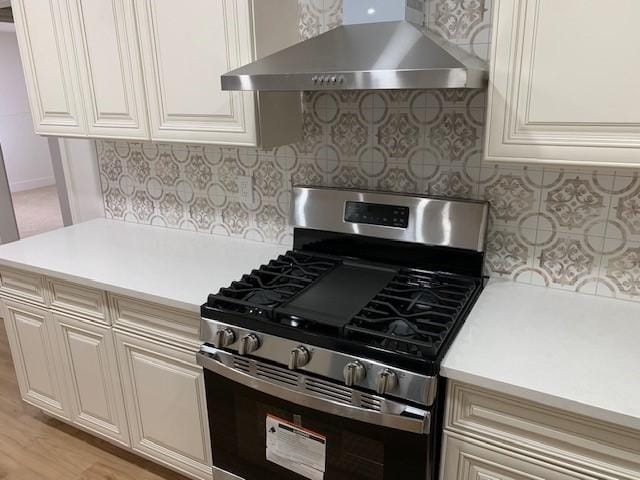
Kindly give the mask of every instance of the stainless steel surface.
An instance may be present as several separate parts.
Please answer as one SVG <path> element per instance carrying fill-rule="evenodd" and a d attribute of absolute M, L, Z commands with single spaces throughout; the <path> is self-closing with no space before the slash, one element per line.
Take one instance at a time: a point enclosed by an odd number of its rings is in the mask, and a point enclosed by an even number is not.
<path fill-rule="evenodd" d="M 197 355 L 198 365 L 237 383 L 281 399 L 322 412 L 372 424 L 415 433 L 429 433 L 431 415 L 430 411 L 361 392 L 326 381 L 261 362 L 257 360 L 242 357 L 204 345 Z"/>
<path fill-rule="evenodd" d="M 484 251 L 488 214 L 488 203 L 479 201 L 457 200 L 390 193 L 353 191 L 330 188 L 312 187 L 294 187 L 291 224 L 295 227 L 300 227 L 369 236 L 393 240 L 479 251 Z M 345 205 L 347 201 L 403 206 L 409 208 L 409 224 L 407 228 L 392 227 L 344 222 Z"/>
<path fill-rule="evenodd" d="M 396 374 L 392 371 L 388 369 L 384 369 L 384 370 L 378 373 L 376 384 L 376 392 L 380 395 L 384 395 L 393 391 L 397 385 L 398 381 Z"/>
<path fill-rule="evenodd" d="M 331 380 L 335 382 L 342 383 L 344 379 L 344 369 L 347 364 L 357 361 L 365 368 L 366 375 L 353 385 L 367 390 L 376 391 L 377 385 L 377 375 L 382 371 L 389 368 L 398 376 L 398 384 L 391 394 L 395 397 L 426 406 L 433 405 L 437 389 L 437 378 L 397 368 L 392 368 L 382 363 L 359 357 L 309 345 L 302 345 L 310 352 L 310 361 L 305 365 L 298 368 L 299 371 L 311 373 Z M 287 367 L 290 360 L 290 352 L 301 346 L 299 342 L 268 334 L 252 331 L 227 324 L 214 320 L 202 318 L 201 323 L 202 342 L 212 344 L 218 330 L 228 328 L 233 330 L 237 339 L 253 334 L 259 339 L 261 346 L 250 355 L 253 357 L 266 360 Z M 238 353 L 243 342 L 237 341 L 227 347 L 227 350 Z"/>
<path fill-rule="evenodd" d="M 366 374 L 366 370 L 364 366 L 358 361 L 348 363 L 343 370 L 344 382 L 346 386 L 350 387 L 358 384 L 365 378 Z"/>
<path fill-rule="evenodd" d="M 310 360 L 310 352 L 305 346 L 299 346 L 291 351 L 289 359 L 288 367 L 291 371 L 302 367 L 308 364 Z"/>
<path fill-rule="evenodd" d="M 264 91 L 317 90 L 455 88 L 481 88 L 486 86 L 488 76 L 486 64 L 453 45 L 445 43 L 433 35 L 422 31 L 407 21 L 398 21 L 340 26 L 321 35 L 292 46 L 222 75 L 222 90 L 259 90 Z"/>
<path fill-rule="evenodd" d="M 232 329 L 222 329 L 217 331 L 213 340 L 213 345 L 217 348 L 223 348 L 235 342 L 235 335 Z"/>
<path fill-rule="evenodd" d="M 212 476 L 213 480 L 246 480 L 242 477 L 240 477 L 217 467 L 213 466 L 212 469 Z"/>
<path fill-rule="evenodd" d="M 238 353 L 241 355 L 246 355 L 254 352 L 260 348 L 261 344 L 260 340 L 255 334 L 251 333 L 247 333 L 240 338 L 240 342 L 238 348 Z"/>

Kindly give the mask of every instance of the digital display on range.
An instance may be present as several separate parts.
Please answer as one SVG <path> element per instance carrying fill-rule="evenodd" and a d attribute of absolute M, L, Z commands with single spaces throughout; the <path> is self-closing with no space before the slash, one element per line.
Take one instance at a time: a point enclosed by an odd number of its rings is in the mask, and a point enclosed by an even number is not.
<path fill-rule="evenodd" d="M 345 206 L 344 221 L 351 223 L 358 223 L 392 227 L 403 228 L 407 228 L 409 221 L 409 208 L 402 206 L 378 204 L 348 201 Z"/>

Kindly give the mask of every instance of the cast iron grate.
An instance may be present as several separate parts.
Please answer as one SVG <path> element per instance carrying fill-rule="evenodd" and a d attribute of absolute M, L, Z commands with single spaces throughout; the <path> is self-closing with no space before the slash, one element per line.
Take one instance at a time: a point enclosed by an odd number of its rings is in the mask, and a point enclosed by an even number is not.
<path fill-rule="evenodd" d="M 338 259 L 299 252 L 289 251 L 249 274 L 244 275 L 240 280 L 232 283 L 229 287 L 220 289 L 219 293 L 208 295 L 208 306 L 226 311 L 267 318 L 272 318 L 273 309 L 287 301 L 317 280 L 321 276 L 341 263 Z"/>
<path fill-rule="evenodd" d="M 480 286 L 479 280 L 447 274 L 408 269 L 404 269 L 362 309 L 345 328 L 345 335 L 350 338 L 382 349 L 420 358 L 427 358 L 435 356 L 465 310 L 475 292 Z"/>

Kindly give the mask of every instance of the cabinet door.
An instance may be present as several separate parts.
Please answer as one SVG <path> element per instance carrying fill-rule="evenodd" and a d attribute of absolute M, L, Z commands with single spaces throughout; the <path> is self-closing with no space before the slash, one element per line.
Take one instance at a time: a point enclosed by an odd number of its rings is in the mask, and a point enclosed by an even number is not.
<path fill-rule="evenodd" d="M 89 136 L 94 137 L 125 138 L 132 139 L 149 139 L 145 99 L 133 0 L 67 0 L 72 8 L 74 30 L 80 62 L 80 70 L 84 87 L 84 100 Z"/>
<path fill-rule="evenodd" d="M 71 420 L 82 427 L 128 447 L 129 442 L 126 417 L 113 337 L 110 328 L 65 316 L 54 314 L 54 318 L 58 342 L 63 360 L 63 367 L 65 371 L 65 382 L 71 401 Z"/>
<path fill-rule="evenodd" d="M 178 4 L 171 0 L 140 0 L 137 4 L 137 18 L 139 25 L 146 89 L 148 97 L 152 140 L 164 141 L 251 145 L 257 144 L 254 104 L 255 96 L 250 92 L 225 92 L 221 90 L 221 74 L 252 61 L 249 0 L 191 0 Z"/>
<path fill-rule="evenodd" d="M 444 437 L 443 456 L 440 472 L 440 480 L 568 480 L 591 480 L 597 477 L 575 473 L 568 470 L 514 454 L 496 448 L 484 447 L 472 442 L 445 433 Z"/>
<path fill-rule="evenodd" d="M 53 320 L 50 313 L 43 309 L 3 299 L 2 304 L 3 308 L 1 313 L 4 318 L 13 361 L 22 398 L 27 402 L 51 414 L 68 420 L 70 416 L 68 405 L 63 387 L 60 355 L 55 342 L 55 335 L 53 329 Z"/>
<path fill-rule="evenodd" d="M 493 38 L 489 94 L 486 157 L 493 161 L 517 161 L 622 166 L 640 166 L 640 90 L 637 79 L 640 74 L 640 56 L 637 51 L 640 38 L 637 20 L 640 16 L 640 3 L 636 0 L 611 0 L 605 4 L 596 0 L 495 0 L 493 6 Z"/>
<path fill-rule="evenodd" d="M 211 452 L 202 368 L 195 364 L 195 353 L 188 352 L 136 336 L 116 331 L 116 345 L 124 390 L 133 450 L 190 476 L 211 480 Z"/>
<path fill-rule="evenodd" d="M 12 0 L 13 12 L 35 131 L 39 134 L 62 136 L 85 136 L 87 132 L 82 103 L 82 96 L 70 23 L 69 4 L 64 0 Z"/>

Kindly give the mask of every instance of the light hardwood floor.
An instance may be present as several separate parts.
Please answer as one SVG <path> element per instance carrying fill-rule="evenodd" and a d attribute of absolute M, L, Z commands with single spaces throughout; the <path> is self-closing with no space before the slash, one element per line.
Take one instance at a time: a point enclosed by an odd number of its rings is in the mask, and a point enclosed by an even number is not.
<path fill-rule="evenodd" d="M 78 430 L 68 425 L 44 415 L 37 409 L 21 401 L 3 321 L 0 317 L 0 479 L 6 480 L 187 480 L 186 478 L 147 461 Z"/>

